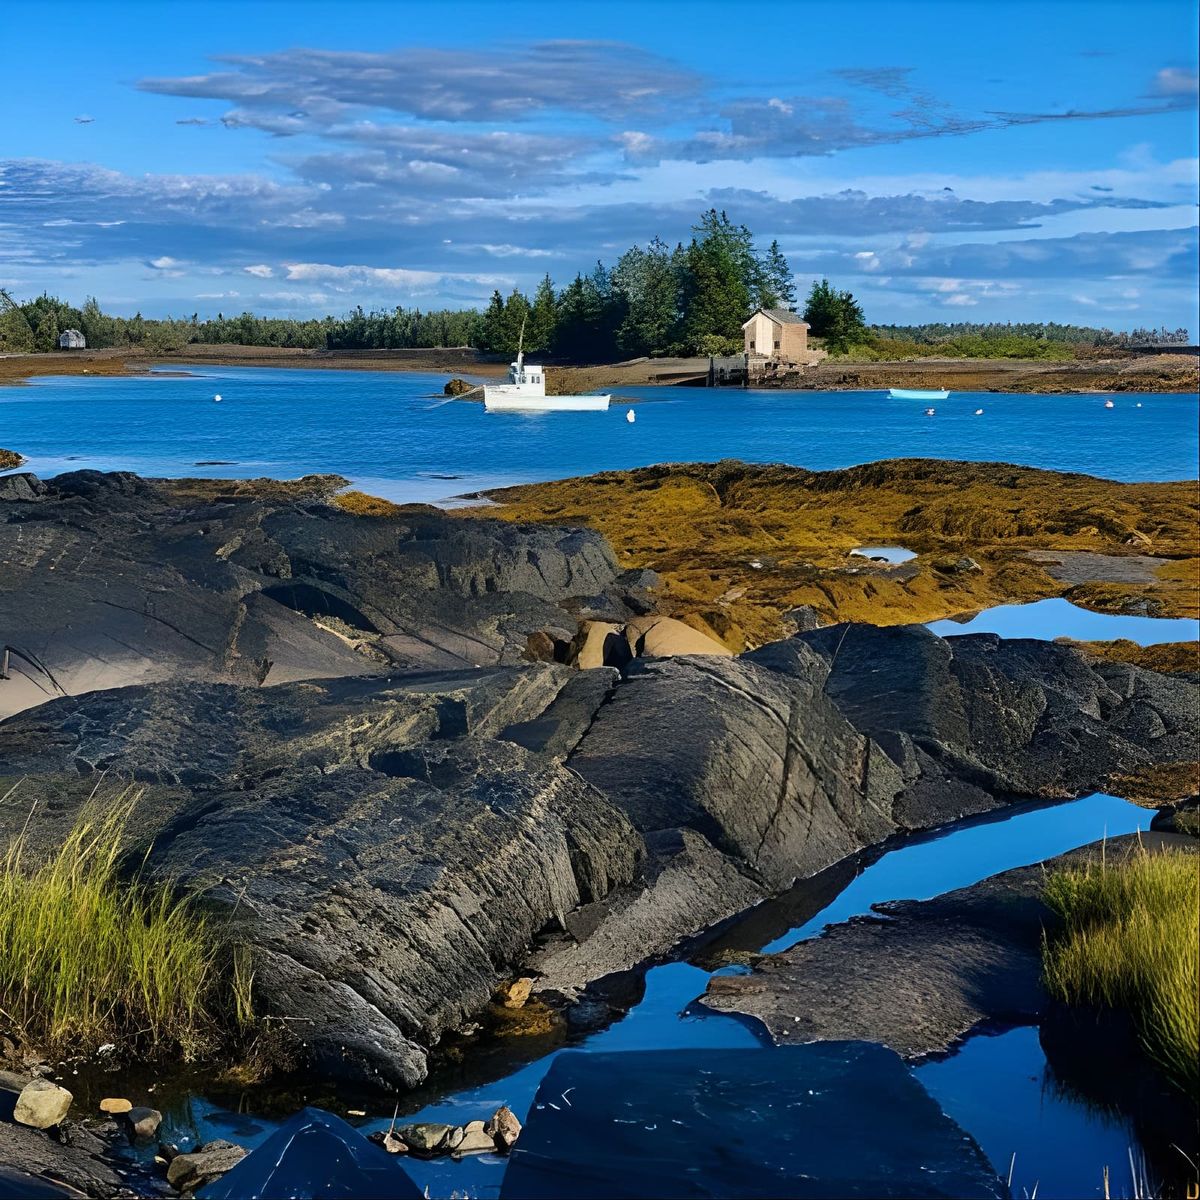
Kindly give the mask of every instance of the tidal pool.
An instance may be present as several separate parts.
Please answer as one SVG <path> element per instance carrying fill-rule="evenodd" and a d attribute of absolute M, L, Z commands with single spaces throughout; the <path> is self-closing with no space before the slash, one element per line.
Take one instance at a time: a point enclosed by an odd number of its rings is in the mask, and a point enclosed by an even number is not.
<path fill-rule="evenodd" d="M 988 609 L 965 621 L 945 619 L 928 623 L 927 627 L 942 638 L 977 633 L 993 633 L 1006 638 L 1029 638 L 1043 640 L 1062 638 L 1084 641 L 1126 639 L 1143 646 L 1165 643 L 1196 640 L 1200 635 L 1200 622 L 1186 618 L 1158 618 L 1136 615 L 1099 613 L 1077 606 L 1062 598 L 1053 598 L 1022 604 L 1001 605 Z"/>
<path fill-rule="evenodd" d="M 702 962 L 715 948 L 744 946 L 776 952 L 886 900 L 924 898 L 970 884 L 997 872 L 1042 860 L 1091 841 L 1148 828 L 1151 813 L 1114 796 L 1097 794 L 1054 806 L 1023 806 L 976 818 L 848 859 L 775 900 L 757 906 L 687 957 Z M 917 1074 L 952 1117 L 977 1139 L 1000 1175 L 1006 1175 L 1012 1153 L 1018 1154 L 1014 1182 L 1041 1181 L 1037 1195 L 1050 1199 L 1094 1194 L 1104 1163 L 1116 1178 L 1125 1178 L 1127 1146 L 1136 1146 L 1136 1135 L 1123 1120 L 1101 1119 L 1064 1089 L 1051 1089 L 1052 1072 L 1039 1048 L 1036 1029 L 1017 1029 L 998 1036 L 974 1035 L 948 1059 L 916 1067 Z M 572 1048 L 601 1052 L 678 1048 L 753 1048 L 770 1044 L 758 1023 L 711 1011 L 696 1003 L 713 972 L 690 961 L 673 961 L 648 969 L 640 997 L 623 1018 L 602 1030 L 574 1040 Z M 420 1090 L 428 1100 L 420 1109 L 407 1108 L 402 1120 L 465 1123 L 507 1103 L 523 1119 L 555 1052 L 515 1063 L 501 1077 L 483 1082 L 432 1080 Z M 266 1139 L 279 1122 L 256 1113 L 253 1093 L 237 1101 L 194 1094 L 176 1105 L 164 1105 L 167 1138 L 183 1145 L 223 1136 L 252 1148 Z M 506 1160 L 489 1155 L 461 1160 L 405 1161 L 405 1169 L 430 1197 L 496 1197 Z M 374 1102 L 359 1123 L 365 1132 L 386 1127 L 393 1115 Z M 315 1095 L 299 1102 L 337 1104 L 337 1099 Z M 1069 1153 L 1059 1143 L 1065 1137 L 1073 1139 Z"/>
<path fill-rule="evenodd" d="M 903 547 L 895 546 L 863 546 L 850 551 L 852 556 L 870 559 L 882 559 L 893 565 L 898 565 L 916 558 L 916 553 Z"/>

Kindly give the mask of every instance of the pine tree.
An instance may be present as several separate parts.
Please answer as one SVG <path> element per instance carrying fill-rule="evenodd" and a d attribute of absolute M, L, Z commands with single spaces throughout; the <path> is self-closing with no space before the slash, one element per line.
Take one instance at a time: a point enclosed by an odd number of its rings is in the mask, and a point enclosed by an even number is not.
<path fill-rule="evenodd" d="M 795 304 L 796 294 L 794 281 L 787 258 L 780 249 L 777 240 L 773 240 L 768 250 L 760 259 L 760 284 L 756 307 L 771 308 Z"/>
<path fill-rule="evenodd" d="M 505 323 L 505 304 L 500 292 L 496 289 L 492 296 L 487 309 L 484 314 L 480 339 L 480 348 L 486 352 L 497 354 L 505 352 L 504 348 L 506 332 Z"/>
<path fill-rule="evenodd" d="M 554 342 L 555 328 L 557 318 L 556 301 L 553 285 L 548 273 L 538 286 L 530 313 L 530 319 L 526 332 L 525 345 L 529 351 L 544 351 L 550 349 Z"/>
<path fill-rule="evenodd" d="M 827 348 L 835 352 L 844 352 L 851 345 L 865 340 L 867 332 L 862 308 L 849 291 L 836 291 L 825 278 L 812 285 L 804 312 L 804 320 L 809 324 L 811 334 L 824 340 Z"/>
<path fill-rule="evenodd" d="M 679 277 L 670 249 L 656 237 L 646 248 L 633 247 L 623 255 L 612 272 L 613 293 L 620 298 L 622 317 L 616 332 L 617 347 L 625 353 L 650 355 L 665 353 L 676 340 L 679 311 Z"/>

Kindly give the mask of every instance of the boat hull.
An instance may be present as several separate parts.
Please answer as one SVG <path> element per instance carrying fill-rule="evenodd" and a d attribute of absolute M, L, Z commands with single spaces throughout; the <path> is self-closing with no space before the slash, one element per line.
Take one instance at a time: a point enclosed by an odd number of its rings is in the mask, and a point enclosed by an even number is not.
<path fill-rule="evenodd" d="M 948 398 L 950 394 L 948 390 L 926 390 L 891 388 L 888 395 L 893 399 L 930 400 L 943 400 Z"/>
<path fill-rule="evenodd" d="M 538 412 L 559 411 L 576 412 L 587 411 L 607 411 L 610 403 L 610 395 L 545 396 L 541 397 L 496 394 L 487 389 L 484 398 L 485 410 L 490 411 Z"/>

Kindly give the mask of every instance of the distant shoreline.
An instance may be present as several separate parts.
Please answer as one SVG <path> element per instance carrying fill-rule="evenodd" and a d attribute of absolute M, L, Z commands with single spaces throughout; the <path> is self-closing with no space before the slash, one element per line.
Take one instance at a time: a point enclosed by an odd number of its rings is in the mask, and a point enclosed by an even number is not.
<path fill-rule="evenodd" d="M 1160 392 L 1193 393 L 1200 390 L 1200 359 L 1191 356 L 1157 355 L 1063 362 L 998 359 L 927 359 L 889 362 L 825 361 L 794 376 L 779 390 L 862 391 L 893 387 L 946 388 L 957 391 L 1045 393 L 1088 392 Z M 228 366 L 421 372 L 478 380 L 502 378 L 507 365 L 470 349 L 440 349 L 329 351 L 224 345 L 207 347 L 191 346 L 179 353 L 149 354 L 140 351 L 102 350 L 0 356 L 0 386 L 25 384 L 33 377 L 51 375 L 133 376 L 157 367 Z M 549 382 L 553 390 L 556 375 L 570 391 L 586 391 L 606 387 L 702 385 L 708 363 L 702 358 L 643 358 L 621 363 L 584 366 L 550 366 Z"/>

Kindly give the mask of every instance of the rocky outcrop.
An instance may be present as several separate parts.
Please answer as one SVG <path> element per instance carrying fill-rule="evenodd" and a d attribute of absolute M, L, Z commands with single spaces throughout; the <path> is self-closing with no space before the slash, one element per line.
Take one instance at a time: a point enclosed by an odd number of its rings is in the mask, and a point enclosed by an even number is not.
<path fill-rule="evenodd" d="M 1139 842 L 1129 837 L 1083 847 L 1040 864 L 1014 869 L 926 901 L 900 900 L 874 906 L 876 916 L 855 918 L 780 953 L 762 956 L 748 975 L 714 975 L 701 1002 L 716 1011 L 740 1013 L 760 1019 L 778 1045 L 849 1039 L 881 1043 L 910 1058 L 945 1052 L 971 1030 L 988 1023 L 1039 1023 L 1051 1005 L 1042 983 L 1042 939 L 1053 918 L 1042 897 L 1047 870 L 1099 860 L 1102 854 L 1114 859 Z M 1147 849 L 1197 849 L 1194 839 L 1151 833 L 1139 839 Z"/>
<path fill-rule="evenodd" d="M 1087 658 L 1069 647 L 975 636 L 944 641 L 923 630 L 845 626 L 804 634 L 737 659 L 705 656 L 634 660 L 623 679 L 611 669 L 580 672 L 552 663 L 313 680 L 263 688 L 182 680 L 61 698 L 0 723 L 0 775 L 21 785 L 0 814 L 0 839 L 19 828 L 35 801 L 34 844 L 54 845 L 99 779 L 115 791 L 127 777 L 145 789 L 130 859 L 184 886 L 199 885 L 252 950 L 259 1009 L 289 1031 L 295 1056 L 323 1074 L 409 1086 L 424 1076 L 428 1047 L 484 1007 L 501 979 L 536 974 L 538 990 L 574 999 L 587 982 L 662 954 L 680 940 L 897 831 L 925 828 L 1029 796 L 1063 796 L 1097 788 L 1113 771 L 1190 754 L 1197 731 L 1195 679 Z M 305 564 L 336 557 L 311 548 L 328 518 L 321 513 L 280 517 L 312 528 L 281 540 L 309 547 Z M 377 614 L 388 600 L 381 589 L 362 611 Z"/>
<path fill-rule="evenodd" d="M 448 516 L 434 509 L 399 510 L 398 515 L 362 519 L 327 503 L 329 492 L 343 481 L 318 477 L 293 484 L 209 481 L 148 481 L 126 473 L 79 471 L 44 481 L 30 475 L 6 476 L 0 484 L 0 635 L 13 647 L 11 679 L 0 681 L 0 717 L 59 695 L 176 678 L 260 685 L 310 678 L 380 674 L 399 668 L 449 668 L 519 661 L 531 633 L 545 630 L 568 643 L 577 628 L 576 612 L 583 603 L 601 603 L 620 620 L 643 611 L 639 577 L 627 581 L 635 608 L 625 603 L 626 586 L 602 537 L 592 532 Z"/>

